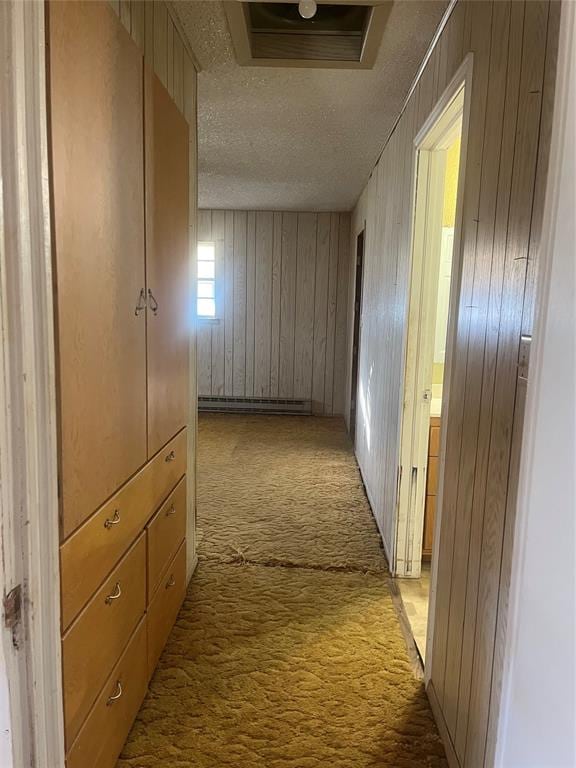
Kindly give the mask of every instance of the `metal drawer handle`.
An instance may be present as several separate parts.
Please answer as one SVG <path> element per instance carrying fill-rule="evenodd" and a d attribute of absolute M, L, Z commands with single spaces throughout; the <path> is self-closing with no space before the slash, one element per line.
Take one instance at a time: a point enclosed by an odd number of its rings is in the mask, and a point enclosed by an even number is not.
<path fill-rule="evenodd" d="M 112 518 L 105 519 L 104 526 L 106 529 L 110 529 L 112 526 L 117 525 L 120 521 L 120 514 L 118 509 L 116 509 Z"/>
<path fill-rule="evenodd" d="M 150 307 L 154 315 L 157 315 L 158 309 L 158 303 L 155 298 L 151 290 L 152 289 L 148 289 L 148 296 L 149 300 L 148 304 Z"/>
<path fill-rule="evenodd" d="M 123 689 L 120 680 L 117 680 L 117 686 L 116 693 L 108 698 L 106 705 L 110 706 L 123 695 Z"/>
<path fill-rule="evenodd" d="M 138 316 L 140 312 L 146 308 L 146 291 L 142 288 L 139 295 L 139 299 L 137 305 L 135 309 L 135 315 Z"/>
<path fill-rule="evenodd" d="M 171 575 L 169 580 L 166 584 L 166 589 L 170 588 L 175 586 L 176 582 L 174 575 Z"/>
<path fill-rule="evenodd" d="M 171 462 L 175 460 L 175 453 L 173 449 L 165 458 L 165 462 Z"/>
<path fill-rule="evenodd" d="M 121 587 L 119 582 L 117 582 L 115 586 L 115 590 L 113 594 L 107 596 L 105 600 L 105 604 L 109 605 L 115 600 L 119 598 L 122 594 L 122 592 Z"/>
<path fill-rule="evenodd" d="M 166 516 L 171 516 L 175 514 L 176 513 L 176 509 L 174 505 L 172 505 L 166 512 Z"/>

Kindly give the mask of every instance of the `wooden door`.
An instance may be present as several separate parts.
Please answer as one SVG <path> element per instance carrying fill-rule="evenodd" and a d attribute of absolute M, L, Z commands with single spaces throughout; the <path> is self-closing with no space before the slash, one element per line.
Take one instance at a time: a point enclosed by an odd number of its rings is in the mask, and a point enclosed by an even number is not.
<path fill-rule="evenodd" d="M 146 208 L 146 263 L 148 298 L 147 322 L 148 356 L 148 455 L 152 456 L 180 429 L 187 424 L 189 406 L 189 348 L 193 325 L 193 304 L 191 294 L 191 269 L 188 238 L 189 211 L 188 152 L 189 133 L 188 124 L 157 77 L 146 69 L 145 80 Z"/>
<path fill-rule="evenodd" d="M 353 443 L 356 444 L 356 430 L 357 410 L 358 388 L 358 372 L 360 349 L 361 321 L 362 315 L 363 264 L 364 254 L 364 237 L 365 235 L 364 230 L 357 236 L 356 265 L 354 311 L 352 362 L 350 404 L 350 426 L 349 430 Z"/>
<path fill-rule="evenodd" d="M 107 3 L 81 2 L 50 2 L 48 6 L 49 86 L 57 335 L 60 412 L 62 533 L 66 538 L 146 460 L 146 377 L 145 312 L 134 313 L 145 282 L 144 257 L 143 119 L 142 56 Z"/>

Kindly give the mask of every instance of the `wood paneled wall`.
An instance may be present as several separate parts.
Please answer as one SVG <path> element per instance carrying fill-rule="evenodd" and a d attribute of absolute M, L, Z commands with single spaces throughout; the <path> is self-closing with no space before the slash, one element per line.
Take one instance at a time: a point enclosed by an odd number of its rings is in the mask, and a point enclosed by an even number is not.
<path fill-rule="evenodd" d="M 187 43 L 176 18 L 163 0 L 109 0 L 110 4 L 133 39 L 142 50 L 146 61 L 167 89 L 180 110 L 191 125 L 196 123 L 196 68 L 194 56 Z"/>
<path fill-rule="evenodd" d="M 189 227 L 190 259 L 195 259 L 197 235 L 197 75 L 198 65 L 173 12 L 163 0 L 108 0 L 111 6 L 132 38 L 144 53 L 145 62 L 160 79 L 189 125 Z M 192 312 L 190 322 L 191 341 L 190 360 L 190 382 L 192 389 L 191 413 L 188 422 L 189 426 L 190 456 L 196 456 L 196 429 L 197 409 L 196 398 L 197 360 L 196 347 L 197 335 Z M 191 506 L 195 506 L 195 461 L 190 461 L 188 473 L 188 496 Z M 194 515 L 190 512 L 188 518 L 187 541 L 194 543 Z M 188 570 L 190 576 L 192 561 L 189 557 Z"/>
<path fill-rule="evenodd" d="M 219 298 L 219 323 L 200 322 L 198 334 L 198 374 L 199 396 L 215 396 L 311 399 L 314 413 L 321 415 L 343 414 L 347 339 L 350 214 L 332 213 L 204 210 L 199 212 L 199 240 L 215 241 Z"/>
<path fill-rule="evenodd" d="M 551 114 L 559 7 L 544 0 L 460 0 L 455 7 L 358 203 L 352 218 L 352 243 L 366 222 L 363 322 L 360 359 L 360 392 L 357 422 L 357 456 L 386 549 L 393 557 L 404 341 L 410 268 L 415 136 L 468 52 L 474 55 L 460 253 L 460 293 L 454 323 L 449 402 L 443 412 L 445 472 L 437 570 L 434 635 L 431 652 L 429 693 L 442 729 L 449 742 L 451 764 L 475 768 L 492 765 L 500 686 L 500 666 L 506 626 L 507 597 L 514 522 L 515 466 L 512 436 L 521 430 L 523 397 L 517 395 L 520 337 L 532 331 L 534 285 L 537 266 Z"/>

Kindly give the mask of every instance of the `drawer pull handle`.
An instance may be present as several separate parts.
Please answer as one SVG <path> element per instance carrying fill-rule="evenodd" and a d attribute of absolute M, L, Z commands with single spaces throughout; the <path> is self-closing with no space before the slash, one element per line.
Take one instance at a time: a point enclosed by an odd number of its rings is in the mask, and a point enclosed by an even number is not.
<path fill-rule="evenodd" d="M 117 582 L 115 586 L 115 590 L 113 594 L 107 596 L 105 600 L 105 604 L 109 605 L 115 600 L 119 598 L 122 594 L 122 592 L 121 587 L 119 582 Z"/>
<path fill-rule="evenodd" d="M 123 689 L 120 680 L 118 680 L 117 683 L 116 693 L 110 696 L 106 702 L 107 706 L 111 706 L 116 700 L 120 699 L 123 694 Z"/>
<path fill-rule="evenodd" d="M 120 515 L 119 510 L 116 509 L 112 518 L 107 518 L 104 523 L 104 527 L 107 529 L 113 528 L 111 527 L 120 523 Z"/>
<path fill-rule="evenodd" d="M 176 513 L 176 509 L 174 505 L 172 505 L 166 512 L 166 517 L 171 516 L 175 514 Z"/>
<path fill-rule="evenodd" d="M 148 289 L 148 296 L 149 298 L 148 305 L 152 311 L 154 315 L 157 315 L 158 309 L 158 303 L 153 294 L 151 290 L 152 289 Z"/>
<path fill-rule="evenodd" d="M 175 460 L 175 453 L 173 449 L 169 454 L 167 454 L 165 458 L 165 462 L 171 462 Z"/>
<path fill-rule="evenodd" d="M 170 588 L 175 586 L 176 582 L 174 575 L 171 575 L 169 580 L 166 584 L 166 589 Z"/>

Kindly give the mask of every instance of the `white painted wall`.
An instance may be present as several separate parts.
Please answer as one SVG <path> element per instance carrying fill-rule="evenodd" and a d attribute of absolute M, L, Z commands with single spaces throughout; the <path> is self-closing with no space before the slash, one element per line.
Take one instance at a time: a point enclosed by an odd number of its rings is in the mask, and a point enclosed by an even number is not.
<path fill-rule="evenodd" d="M 510 613 L 496 763 L 501 768 L 573 768 L 576 764 L 576 633 L 575 547 L 576 535 L 576 410 L 575 307 L 576 303 L 575 264 L 576 158 L 574 149 L 576 134 L 576 6 L 571 2 L 563 3 L 557 88 L 545 222 L 543 274 L 540 285 L 540 311 L 536 326 L 529 384 L 513 566 Z"/>

